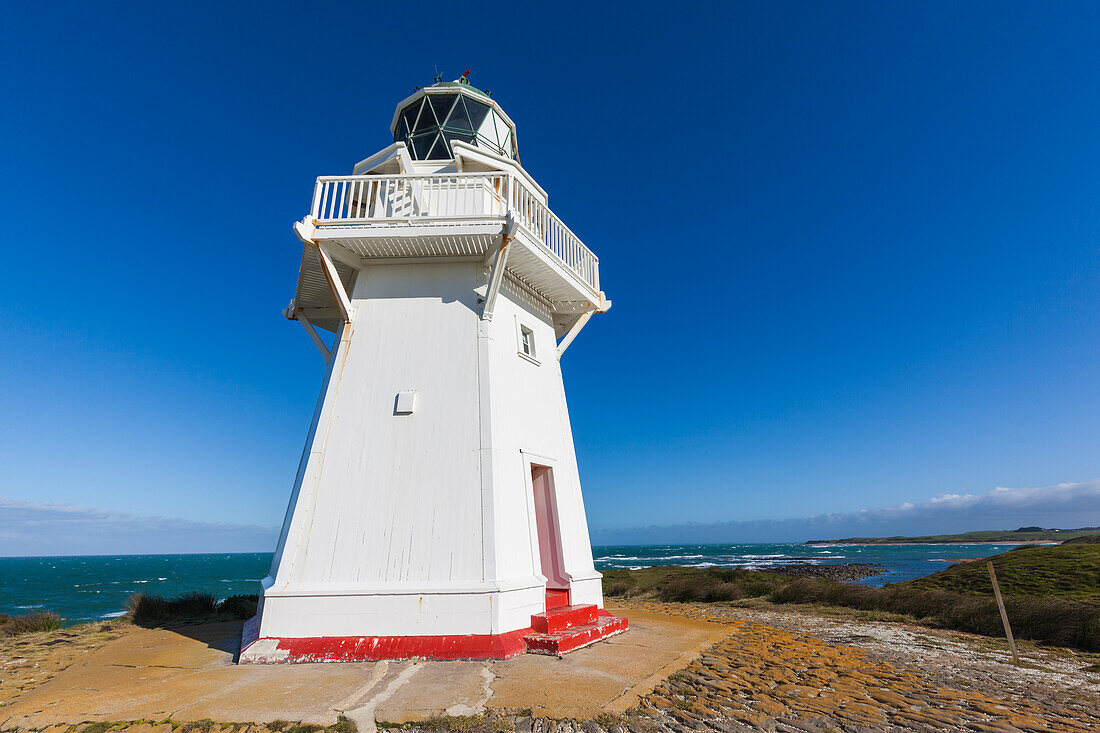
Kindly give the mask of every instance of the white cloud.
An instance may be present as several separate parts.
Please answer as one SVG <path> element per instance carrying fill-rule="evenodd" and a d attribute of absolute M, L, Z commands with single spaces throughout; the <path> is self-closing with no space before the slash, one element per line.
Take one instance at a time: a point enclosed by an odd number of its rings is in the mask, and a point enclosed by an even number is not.
<path fill-rule="evenodd" d="M 734 521 L 719 523 L 592 531 L 593 544 L 669 543 L 799 542 L 811 539 L 835 539 L 847 536 L 882 536 L 939 534 L 991 529 L 1014 529 L 1020 526 L 1033 526 L 1068 528 L 1100 525 L 1100 480 L 1018 489 L 998 487 L 985 494 L 944 494 L 920 503 L 907 502 L 895 507 L 871 508 L 844 514 L 828 514 L 788 520 Z"/>
<path fill-rule="evenodd" d="M 228 523 L 212 523 L 174 518 L 141 516 L 74 505 L 24 501 L 0 497 L 0 556 L 100 554 L 143 554 L 195 552 L 273 551 L 278 528 Z"/>
<path fill-rule="evenodd" d="M 739 521 L 592 531 L 593 544 L 769 542 L 788 542 L 858 536 L 937 534 L 985 529 L 1009 529 L 1030 525 L 1063 528 L 1100 525 L 1100 480 L 1018 489 L 999 487 L 985 494 L 944 494 L 919 503 L 907 502 L 894 507 L 862 509 L 858 512 L 820 515 L 788 520 Z M 149 517 L 72 505 L 22 501 L 0 497 L 0 555 L 137 554 L 192 552 L 273 551 L 279 528 L 229 523 L 211 523 L 163 517 Z"/>

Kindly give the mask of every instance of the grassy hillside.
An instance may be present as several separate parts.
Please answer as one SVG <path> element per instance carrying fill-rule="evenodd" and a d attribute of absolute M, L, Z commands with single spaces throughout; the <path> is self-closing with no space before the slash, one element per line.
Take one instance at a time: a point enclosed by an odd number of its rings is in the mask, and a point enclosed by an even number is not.
<path fill-rule="evenodd" d="M 903 536 L 868 538 L 857 537 L 834 540 L 810 540 L 807 545 L 822 544 L 960 544 L 993 542 L 1016 543 L 1046 541 L 1061 542 L 1083 536 L 1100 536 L 1100 528 L 1092 527 L 1073 529 L 1044 529 L 1036 527 L 1031 527 L 1014 530 L 993 530 L 965 532 L 967 533 L 924 536 Z"/>
<path fill-rule="evenodd" d="M 1006 595 L 1045 597 L 1100 602 L 1100 535 L 1073 540 L 1057 546 L 1040 546 L 1020 547 L 992 558 L 1002 593 Z M 958 564 L 932 575 L 898 585 L 927 590 L 935 589 L 961 593 L 987 595 L 992 592 L 986 559 Z"/>
<path fill-rule="evenodd" d="M 985 560 L 958 565 L 922 579 L 875 588 L 831 580 L 725 568 L 656 567 L 637 570 L 603 570 L 605 595 L 685 602 L 762 602 L 839 607 L 903 615 L 923 624 L 1000 637 L 1003 631 Z M 1021 547 L 993 558 L 1015 635 L 1019 638 L 1100 651 L 1100 537 L 1077 539 L 1058 546 Z"/>

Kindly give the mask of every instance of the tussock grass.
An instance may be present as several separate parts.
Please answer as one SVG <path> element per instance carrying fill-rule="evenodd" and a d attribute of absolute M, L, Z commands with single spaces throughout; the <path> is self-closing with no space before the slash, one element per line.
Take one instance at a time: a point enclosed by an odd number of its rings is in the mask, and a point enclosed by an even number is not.
<path fill-rule="evenodd" d="M 29 633 L 49 631 L 55 630 L 61 627 L 63 621 L 57 613 L 49 612 L 39 612 L 16 616 L 10 616 L 0 613 L 0 637 L 11 637 Z"/>
<path fill-rule="evenodd" d="M 907 584 L 900 584 L 879 588 L 800 578 L 771 594 L 769 600 L 776 603 L 809 603 L 907 615 L 927 625 L 998 637 L 1005 634 L 997 606 L 990 590 L 988 597 L 935 589 L 927 590 Z M 1004 600 L 1014 634 L 1019 638 L 1065 646 L 1074 646 L 1090 651 L 1100 651 L 1100 605 L 1071 599 L 1030 596 L 1006 596 Z"/>
<path fill-rule="evenodd" d="M 205 622 L 248 619 L 256 613 L 258 596 L 252 595 L 231 596 L 218 603 L 214 595 L 209 593 L 192 592 L 175 598 L 165 598 L 161 596 L 141 594 L 134 594 L 127 601 L 128 616 L 133 623 L 140 626 L 157 626 L 167 624 Z"/>

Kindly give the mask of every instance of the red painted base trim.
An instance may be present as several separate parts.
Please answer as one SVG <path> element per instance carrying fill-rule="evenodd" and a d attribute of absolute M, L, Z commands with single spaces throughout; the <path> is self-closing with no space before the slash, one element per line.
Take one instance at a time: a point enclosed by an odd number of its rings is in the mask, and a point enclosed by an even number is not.
<path fill-rule="evenodd" d="M 526 653 L 527 647 L 523 637 L 531 633 L 531 629 L 523 629 L 498 635 L 393 636 L 381 637 L 260 638 L 250 642 L 246 634 L 242 640 L 240 663 L 283 663 L 346 662 L 413 659 L 440 660 L 503 659 Z"/>
<path fill-rule="evenodd" d="M 496 635 L 393 636 L 369 637 L 258 638 L 260 617 L 255 616 L 244 624 L 239 662 L 257 664 L 330 662 L 355 662 L 410 659 L 443 660 L 506 659 L 527 652 L 539 654 L 560 655 L 627 630 L 629 622 L 594 606 L 577 606 L 534 616 L 531 621 L 538 622 L 537 616 L 549 617 L 542 632 L 527 628 Z M 571 622 L 560 628 L 559 619 Z"/>
<path fill-rule="evenodd" d="M 600 616 L 596 622 L 571 628 L 557 633 L 531 633 L 524 637 L 529 653 L 559 656 L 594 643 L 613 635 L 624 632 L 628 629 L 629 623 L 627 619 L 606 614 Z"/>

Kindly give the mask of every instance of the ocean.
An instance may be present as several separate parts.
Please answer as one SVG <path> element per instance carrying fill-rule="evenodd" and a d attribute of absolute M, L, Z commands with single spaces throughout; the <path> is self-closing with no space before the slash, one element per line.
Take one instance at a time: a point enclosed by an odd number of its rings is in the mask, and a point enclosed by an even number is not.
<path fill-rule="evenodd" d="M 259 593 L 259 581 L 268 573 L 272 555 L 268 553 L 245 554 L 208 554 L 0 558 L 0 613 L 15 615 L 47 610 L 57 612 L 70 624 L 122 616 L 128 596 L 138 592 L 172 597 L 190 591 L 205 591 L 221 598 L 231 595 Z M 764 569 L 795 563 L 827 564 L 878 563 L 888 568 L 885 574 L 857 582 L 875 586 L 921 577 L 947 567 L 953 559 L 986 557 L 1012 549 L 1013 545 L 895 545 L 861 546 L 782 544 L 604 546 L 593 548 L 596 569 L 678 565 L 693 567 L 734 567 Z"/>

